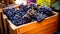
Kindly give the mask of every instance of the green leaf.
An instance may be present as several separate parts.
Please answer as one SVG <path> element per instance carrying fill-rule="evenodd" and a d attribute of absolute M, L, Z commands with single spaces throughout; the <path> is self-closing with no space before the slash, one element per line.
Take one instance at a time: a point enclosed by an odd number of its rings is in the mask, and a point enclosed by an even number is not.
<path fill-rule="evenodd" d="M 52 5 L 53 8 L 54 6 L 56 10 L 59 10 L 60 8 L 60 3 L 59 5 L 60 2 L 58 1 Z"/>

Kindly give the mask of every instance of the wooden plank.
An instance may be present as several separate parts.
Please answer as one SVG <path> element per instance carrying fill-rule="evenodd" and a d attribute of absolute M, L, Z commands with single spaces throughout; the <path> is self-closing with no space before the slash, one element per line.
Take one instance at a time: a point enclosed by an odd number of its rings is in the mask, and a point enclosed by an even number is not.
<path fill-rule="evenodd" d="M 8 22 L 6 21 L 7 19 L 6 15 L 3 15 L 3 22 L 4 26 L 5 34 L 8 34 L 8 27 L 7 29 L 8 25 Z"/>
<path fill-rule="evenodd" d="M 2 19 L 3 14 L 3 10 L 2 3 L 0 3 L 0 24 L 1 34 L 4 34 L 3 22 L 2 20 L 3 18 Z"/>
<path fill-rule="evenodd" d="M 4 8 L 2 7 L 2 3 L 0 3 L 0 9 Z"/>
<path fill-rule="evenodd" d="M 2 19 L 2 13 L 0 9 L 0 26 L 1 34 L 3 34 L 3 30 Z"/>

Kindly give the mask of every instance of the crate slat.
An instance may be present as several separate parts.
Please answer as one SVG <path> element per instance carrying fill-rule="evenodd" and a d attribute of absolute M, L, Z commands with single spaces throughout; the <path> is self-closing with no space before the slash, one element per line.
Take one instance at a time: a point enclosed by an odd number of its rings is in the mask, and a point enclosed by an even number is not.
<path fill-rule="evenodd" d="M 8 34 L 8 24 L 6 15 L 4 15 L 3 18 L 4 26 L 5 34 Z"/>
<path fill-rule="evenodd" d="M 2 21 L 1 19 L 2 19 L 1 15 L 2 17 L 2 12 L 0 10 L 0 26 L 1 34 L 3 34 L 3 30 Z"/>

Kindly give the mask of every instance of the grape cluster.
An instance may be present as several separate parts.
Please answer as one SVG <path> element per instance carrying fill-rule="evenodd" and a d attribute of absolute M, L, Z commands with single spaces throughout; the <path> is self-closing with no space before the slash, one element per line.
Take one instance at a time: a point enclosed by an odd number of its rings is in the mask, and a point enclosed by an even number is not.
<path fill-rule="evenodd" d="M 53 15 L 52 9 L 48 7 L 43 7 L 39 5 L 34 4 L 26 5 L 22 5 L 24 4 L 20 5 L 18 10 L 17 10 L 14 8 L 9 8 L 4 10 L 4 14 L 6 14 L 8 18 L 13 24 L 17 26 L 31 22 L 36 21 L 40 22 L 45 19 L 45 18 Z M 32 9 L 32 7 L 33 7 L 33 8 Z"/>

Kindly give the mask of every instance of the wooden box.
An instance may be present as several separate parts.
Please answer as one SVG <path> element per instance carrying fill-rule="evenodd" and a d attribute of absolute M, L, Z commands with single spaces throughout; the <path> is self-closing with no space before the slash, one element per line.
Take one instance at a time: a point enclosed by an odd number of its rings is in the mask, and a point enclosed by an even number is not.
<path fill-rule="evenodd" d="M 37 21 L 35 21 L 30 23 L 24 24 L 20 26 L 15 26 L 14 23 L 13 25 L 11 21 L 6 18 L 6 16 L 7 15 L 2 15 L 5 16 L 5 17 L 2 18 L 6 20 L 3 21 L 8 24 L 6 28 L 8 27 L 10 29 L 5 32 L 9 32 L 11 34 L 51 34 L 57 31 L 58 23 L 58 13 L 53 11 L 54 15 L 47 18 L 44 19 L 46 20 L 41 21 L 43 22 L 37 23 Z M 5 25 L 6 25 L 6 24 L 5 23 Z"/>

